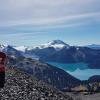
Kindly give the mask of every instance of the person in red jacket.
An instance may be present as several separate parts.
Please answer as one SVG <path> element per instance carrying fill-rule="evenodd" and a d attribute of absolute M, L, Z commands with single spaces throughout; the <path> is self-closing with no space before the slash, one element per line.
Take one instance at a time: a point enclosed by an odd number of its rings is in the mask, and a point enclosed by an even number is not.
<path fill-rule="evenodd" d="M 1 52 L 0 53 L 0 88 L 3 88 L 5 83 L 5 67 L 6 59 L 7 57 L 5 53 Z"/>

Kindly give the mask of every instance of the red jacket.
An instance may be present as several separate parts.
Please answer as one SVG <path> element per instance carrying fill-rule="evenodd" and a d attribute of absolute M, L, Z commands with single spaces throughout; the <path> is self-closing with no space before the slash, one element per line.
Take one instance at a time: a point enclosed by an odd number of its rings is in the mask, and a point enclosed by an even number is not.
<path fill-rule="evenodd" d="M 5 72 L 5 66 L 2 64 L 0 64 L 0 72 Z"/>
<path fill-rule="evenodd" d="M 1 52 L 0 53 L 0 58 L 2 58 L 2 61 L 0 63 L 0 72 L 5 72 L 5 64 L 7 57 L 5 53 Z"/>

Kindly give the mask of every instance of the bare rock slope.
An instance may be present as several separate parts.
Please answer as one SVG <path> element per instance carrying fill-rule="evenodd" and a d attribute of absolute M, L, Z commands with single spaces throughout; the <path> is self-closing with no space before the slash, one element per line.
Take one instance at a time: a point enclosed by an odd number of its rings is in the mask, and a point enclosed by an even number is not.
<path fill-rule="evenodd" d="M 6 82 L 4 88 L 0 89 L 0 100 L 73 100 L 72 97 L 69 96 L 64 94 L 58 90 L 51 87 L 52 86 L 47 85 L 44 83 L 40 81 L 36 81 L 38 80 L 36 79 L 24 72 L 19 70 L 16 68 L 11 67 L 7 67 L 6 70 Z"/>

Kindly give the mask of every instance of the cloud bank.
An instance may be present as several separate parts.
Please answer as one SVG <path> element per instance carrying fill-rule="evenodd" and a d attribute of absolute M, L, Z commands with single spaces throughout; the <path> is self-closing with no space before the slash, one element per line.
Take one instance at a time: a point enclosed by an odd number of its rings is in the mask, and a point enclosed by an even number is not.
<path fill-rule="evenodd" d="M 100 8 L 99 3 L 100 5 L 100 0 L 0 0 L 0 27 L 10 27 L 14 26 L 13 27 L 23 26 L 24 28 L 25 24 L 27 26 L 31 26 L 41 28 L 55 28 L 72 27 L 79 26 L 81 25 L 91 23 L 89 22 L 93 21 L 97 22 L 100 21 Z"/>

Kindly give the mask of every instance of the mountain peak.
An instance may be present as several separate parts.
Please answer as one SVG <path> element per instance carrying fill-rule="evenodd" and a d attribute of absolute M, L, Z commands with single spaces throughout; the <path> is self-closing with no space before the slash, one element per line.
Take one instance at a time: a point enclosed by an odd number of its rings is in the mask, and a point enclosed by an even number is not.
<path fill-rule="evenodd" d="M 70 46 L 64 42 L 60 40 L 55 40 L 48 42 L 44 44 L 40 45 L 40 48 L 45 48 L 52 47 L 58 50 L 64 48 L 65 47 L 69 48 Z"/>
<path fill-rule="evenodd" d="M 58 44 L 62 44 L 66 45 L 66 43 L 60 40 L 54 40 L 50 42 L 47 42 L 53 45 Z"/>

